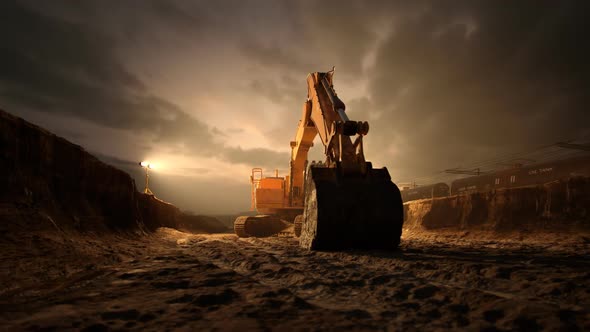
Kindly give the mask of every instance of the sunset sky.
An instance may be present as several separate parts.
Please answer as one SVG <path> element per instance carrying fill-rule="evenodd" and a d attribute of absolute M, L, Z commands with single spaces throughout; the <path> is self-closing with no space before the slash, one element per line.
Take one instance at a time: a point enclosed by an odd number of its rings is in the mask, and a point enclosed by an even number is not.
<path fill-rule="evenodd" d="M 590 1 L 339 1 L 148 1 L 9 1 L 0 1 L 0 108 L 43 127 L 79 145 L 105 161 L 131 173 L 142 188 L 142 174 L 137 162 L 147 159 L 155 163 L 152 191 L 183 209 L 201 213 L 232 213 L 250 209 L 249 178 L 251 167 L 263 167 L 268 175 L 276 168 L 287 175 L 289 162 L 289 141 L 293 139 L 307 91 L 306 76 L 309 72 L 330 70 L 335 65 L 334 85 L 351 119 L 369 121 L 371 129 L 365 141 L 365 156 L 377 167 L 387 166 L 395 182 L 405 182 L 452 167 L 466 166 L 489 157 L 567 140 L 589 137 L 590 44 L 588 40 Z M 318 140 L 310 159 L 322 160 L 323 148 Z"/>

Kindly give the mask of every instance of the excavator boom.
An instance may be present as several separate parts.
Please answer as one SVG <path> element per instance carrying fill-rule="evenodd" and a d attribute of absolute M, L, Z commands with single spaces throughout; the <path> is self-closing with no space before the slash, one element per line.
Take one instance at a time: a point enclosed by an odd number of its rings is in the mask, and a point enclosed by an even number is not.
<path fill-rule="evenodd" d="M 368 248 L 387 249 L 396 248 L 399 244 L 403 222 L 403 205 L 399 188 L 392 182 L 387 168 L 374 169 L 371 163 L 365 160 L 363 148 L 363 137 L 368 134 L 369 126 L 367 122 L 350 120 L 345 111 L 345 105 L 338 97 L 333 86 L 334 70 L 324 73 L 313 73 L 307 76 L 308 97 L 295 141 L 291 143 L 293 147 L 292 160 L 293 185 L 298 185 L 298 177 L 305 173 L 304 188 L 304 207 L 300 245 L 307 249 L 335 250 L 351 248 Z M 324 146 L 326 157 L 325 163 L 310 165 L 306 172 L 298 168 L 307 158 L 307 147 L 314 136 L 312 127 L 319 136 Z M 311 132 L 307 135 L 299 135 L 300 132 Z"/>

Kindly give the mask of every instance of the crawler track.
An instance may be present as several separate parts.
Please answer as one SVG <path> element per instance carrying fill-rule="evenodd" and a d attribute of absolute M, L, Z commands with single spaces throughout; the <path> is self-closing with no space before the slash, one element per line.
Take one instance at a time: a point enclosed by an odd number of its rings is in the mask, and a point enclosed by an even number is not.
<path fill-rule="evenodd" d="M 236 219 L 234 223 L 234 231 L 237 236 L 245 238 L 248 237 L 268 237 L 279 234 L 289 228 L 292 224 L 282 220 L 278 216 L 262 215 L 257 216 L 241 216 Z"/>

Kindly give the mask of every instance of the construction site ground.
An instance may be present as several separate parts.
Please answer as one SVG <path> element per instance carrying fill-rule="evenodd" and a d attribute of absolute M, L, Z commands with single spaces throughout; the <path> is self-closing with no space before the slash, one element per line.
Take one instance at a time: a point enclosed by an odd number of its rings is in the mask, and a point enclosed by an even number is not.
<path fill-rule="evenodd" d="M 136 330 L 332 330 L 392 330 L 415 331 L 447 329 L 486 330 L 590 330 L 590 274 L 589 265 L 590 241 L 588 237 L 574 234 L 567 238 L 549 235 L 529 236 L 524 241 L 522 235 L 507 236 L 500 240 L 481 239 L 468 233 L 405 234 L 399 252 L 374 251 L 310 252 L 299 248 L 295 238 L 241 239 L 232 234 L 201 235 L 184 233 L 162 227 L 155 234 L 131 236 L 77 236 L 59 233 L 2 239 L 1 252 L 0 326 L 6 331 L 31 329 L 104 331 L 121 329 Z"/>

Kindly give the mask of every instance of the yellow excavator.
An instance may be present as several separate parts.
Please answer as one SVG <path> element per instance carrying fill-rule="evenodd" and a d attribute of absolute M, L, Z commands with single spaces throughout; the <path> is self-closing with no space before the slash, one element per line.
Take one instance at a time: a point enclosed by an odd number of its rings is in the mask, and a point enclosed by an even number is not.
<path fill-rule="evenodd" d="M 345 111 L 345 104 L 338 98 L 333 85 L 334 68 L 328 72 L 314 72 L 307 76 L 308 97 L 304 105 L 294 141 L 290 142 L 291 148 L 290 175 L 280 178 L 277 171 L 274 177 L 264 177 L 261 168 L 254 168 L 251 175 L 252 195 L 252 206 L 260 215 L 238 217 L 234 223 L 235 233 L 240 237 L 266 237 L 276 235 L 290 228 L 300 239 L 300 247 L 315 250 L 335 250 L 355 248 L 366 249 L 393 249 L 399 246 L 403 222 L 403 205 L 399 189 L 392 181 L 387 168 L 373 168 L 371 163 L 366 161 L 363 150 L 363 137 L 369 133 L 369 123 L 362 121 L 350 121 Z M 326 161 L 308 164 L 307 156 L 317 134 L 325 148 Z"/>

